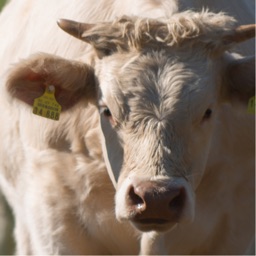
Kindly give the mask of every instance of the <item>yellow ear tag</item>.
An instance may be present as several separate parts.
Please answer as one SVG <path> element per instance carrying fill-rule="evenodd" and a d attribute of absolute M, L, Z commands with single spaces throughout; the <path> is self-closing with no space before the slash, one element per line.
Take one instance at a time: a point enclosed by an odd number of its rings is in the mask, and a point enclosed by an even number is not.
<path fill-rule="evenodd" d="M 249 100 L 247 109 L 248 113 L 255 114 L 255 96 L 254 96 L 249 99 Z"/>
<path fill-rule="evenodd" d="M 43 95 L 38 98 L 35 99 L 33 105 L 33 112 L 36 116 L 37 115 L 50 119 L 55 120 L 59 120 L 59 118 L 61 111 L 61 105 L 56 101 L 54 93 L 55 93 L 55 87 L 52 85 L 48 85 L 50 86 L 47 86 L 45 91 Z"/>

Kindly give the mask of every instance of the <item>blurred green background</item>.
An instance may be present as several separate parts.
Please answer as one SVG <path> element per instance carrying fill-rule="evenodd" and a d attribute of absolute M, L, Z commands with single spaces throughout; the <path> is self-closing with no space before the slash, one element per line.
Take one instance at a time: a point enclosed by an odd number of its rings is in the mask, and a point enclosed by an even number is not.
<path fill-rule="evenodd" d="M 0 11 L 4 5 L 7 1 L 8 0 L 0 0 Z"/>

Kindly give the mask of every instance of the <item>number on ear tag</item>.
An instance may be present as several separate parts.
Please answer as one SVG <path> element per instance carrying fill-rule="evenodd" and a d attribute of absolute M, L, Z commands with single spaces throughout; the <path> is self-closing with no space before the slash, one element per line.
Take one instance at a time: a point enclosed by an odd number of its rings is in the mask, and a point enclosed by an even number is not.
<path fill-rule="evenodd" d="M 36 116 L 37 115 L 50 119 L 55 120 L 59 120 L 60 115 L 61 111 L 61 105 L 57 102 L 54 93 L 55 95 L 55 87 L 52 85 L 48 86 L 47 86 L 45 91 L 43 95 L 38 98 L 35 99 L 33 105 L 33 112 Z"/>

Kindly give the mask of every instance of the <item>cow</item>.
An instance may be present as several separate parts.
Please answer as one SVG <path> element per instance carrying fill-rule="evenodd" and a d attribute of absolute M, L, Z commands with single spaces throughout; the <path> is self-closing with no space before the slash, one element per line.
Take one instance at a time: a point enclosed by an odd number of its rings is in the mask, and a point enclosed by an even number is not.
<path fill-rule="evenodd" d="M 20 1 L 12 0 L 3 13 L 2 20 L 12 11 L 13 18 L 20 22 L 20 26 L 29 30 L 19 32 L 14 21 L 2 29 L 0 34 L 13 28 L 16 33 L 24 33 L 19 47 L 15 48 L 9 38 L 0 45 L 11 45 L 1 55 L 1 59 L 11 62 L 1 74 L 0 129 L 0 185 L 15 215 L 15 234 L 18 254 L 177 254 L 245 254 L 253 241 L 254 231 L 254 122 L 253 108 L 254 84 L 254 57 L 229 53 L 232 47 L 255 36 L 255 25 L 237 26 L 235 19 L 225 13 L 208 11 L 180 11 L 176 1 L 113 1 L 111 8 L 108 1 L 78 1 L 70 17 L 58 20 L 58 27 L 47 27 L 48 22 L 29 23 L 47 3 L 52 7 L 47 14 L 51 20 L 60 14 L 68 16 L 70 3 L 63 1 L 61 6 L 66 11 L 56 12 L 61 7 L 52 1 Z M 28 11 L 29 15 L 21 21 L 15 15 Z M 33 41 L 28 31 L 36 31 Z M 74 21 L 78 15 L 84 22 Z M 63 30 L 79 40 L 66 35 Z M 42 39 L 41 46 L 36 45 Z"/>

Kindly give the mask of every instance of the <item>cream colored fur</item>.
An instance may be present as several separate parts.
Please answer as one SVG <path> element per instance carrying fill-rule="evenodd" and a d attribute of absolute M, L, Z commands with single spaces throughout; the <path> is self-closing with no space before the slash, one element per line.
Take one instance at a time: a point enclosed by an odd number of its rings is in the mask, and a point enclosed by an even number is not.
<path fill-rule="evenodd" d="M 178 1 L 147 1 L 143 0 L 115 1 L 110 5 L 108 1 L 77 1 L 71 9 L 69 0 L 62 0 L 61 4 L 51 0 L 36 1 L 12 0 L 2 14 L 0 36 L 5 39 L 0 42 L 1 50 L 0 59 L 3 67 L 1 71 L 0 106 L 0 184 L 16 218 L 15 234 L 18 254 L 176 254 L 244 254 L 253 239 L 254 228 L 254 117 L 246 112 L 246 104 L 235 97 L 223 102 L 229 80 L 225 77 L 226 67 L 235 59 L 227 54 L 218 55 L 223 50 L 221 38 L 233 29 L 233 19 L 222 14 L 214 15 L 205 11 L 199 14 L 188 12 L 175 15 L 163 30 L 176 32 L 166 37 L 153 32 L 153 45 L 160 41 L 166 46 L 161 49 L 153 49 L 144 42 L 138 47 L 130 47 L 138 44 L 141 33 L 148 34 L 147 25 L 151 23 L 141 17 L 156 18 L 163 23 L 179 9 Z M 133 178 L 138 179 L 168 180 L 178 177 L 180 182 L 185 184 L 190 197 L 184 212 L 186 219 L 165 233 L 151 232 L 143 234 L 130 225 L 124 198 L 127 188 Z M 85 22 L 112 21 L 123 15 L 129 15 L 125 28 L 136 27 L 129 47 L 110 56 L 98 59 L 90 46 L 63 33 L 55 24 L 57 18 L 67 18 Z M 19 97 L 19 82 L 26 88 L 31 88 L 22 68 L 38 73 L 46 74 L 61 87 L 70 89 L 68 94 L 72 100 L 74 95 L 80 99 L 63 112 L 58 122 L 32 115 L 30 103 Z M 117 166 L 113 181 L 118 178 L 116 192 L 108 174 L 103 154 L 104 149 L 108 154 L 111 167 Z M 103 103 L 111 109 L 113 120 L 98 114 L 98 105 Z M 207 108 L 213 108 L 213 117 L 203 123 L 202 119 Z M 12 64 L 37 51 L 53 54 L 37 54 L 16 64 Z M 211 51 L 216 48 L 221 51 L 212 59 Z M 95 90 L 99 93 L 100 101 L 95 105 Z M 203 45 L 208 44 L 207 40 L 215 46 L 206 49 Z M 92 73 L 96 75 L 96 82 L 92 80 Z M 121 222 L 116 219 L 115 212 L 118 218 L 127 221 Z M 134 25 L 135 15 L 140 16 Z M 183 40 L 188 42 L 179 48 Z M 221 31 L 221 37 L 214 36 Z M 241 75 L 241 81 L 248 81 Z M 41 80 L 33 85 L 42 84 Z M 49 58 L 51 62 L 42 61 Z"/>

